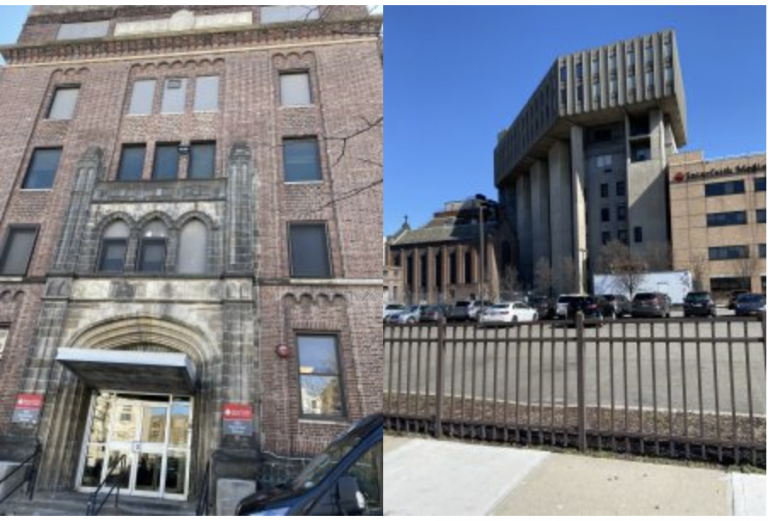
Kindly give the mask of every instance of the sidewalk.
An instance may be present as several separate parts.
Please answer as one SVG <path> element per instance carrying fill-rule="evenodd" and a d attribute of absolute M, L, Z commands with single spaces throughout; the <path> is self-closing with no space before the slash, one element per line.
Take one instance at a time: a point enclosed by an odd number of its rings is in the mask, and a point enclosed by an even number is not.
<path fill-rule="evenodd" d="M 544 451 L 423 439 L 384 437 L 385 515 L 762 515 L 766 515 L 766 475 L 730 473 L 718 470 L 575 455 L 550 453 Z"/>

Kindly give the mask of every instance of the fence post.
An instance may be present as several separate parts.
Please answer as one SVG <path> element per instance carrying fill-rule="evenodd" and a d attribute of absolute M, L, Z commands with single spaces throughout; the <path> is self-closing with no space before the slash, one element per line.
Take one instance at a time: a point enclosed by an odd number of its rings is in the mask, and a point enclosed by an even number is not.
<path fill-rule="evenodd" d="M 585 354 L 584 331 L 584 316 L 582 312 L 577 312 L 576 317 L 577 339 L 577 437 L 577 446 L 580 451 L 585 451 L 587 447 L 586 440 L 586 410 L 585 387 Z"/>
<path fill-rule="evenodd" d="M 436 379 L 436 391 L 435 414 L 435 436 L 438 440 L 441 436 L 442 430 L 442 404 L 443 400 L 444 352 L 445 340 L 446 318 L 441 316 L 438 320 L 437 358 Z"/>

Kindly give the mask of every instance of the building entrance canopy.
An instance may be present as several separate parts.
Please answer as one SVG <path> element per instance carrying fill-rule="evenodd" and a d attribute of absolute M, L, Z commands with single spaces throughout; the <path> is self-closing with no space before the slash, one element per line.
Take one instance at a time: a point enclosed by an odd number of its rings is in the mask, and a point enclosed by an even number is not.
<path fill-rule="evenodd" d="M 56 360 L 73 372 L 85 383 L 93 388 L 146 393 L 179 394 L 193 394 L 197 379 L 196 367 L 190 357 L 182 353 L 163 353 L 72 348 L 58 348 Z"/>

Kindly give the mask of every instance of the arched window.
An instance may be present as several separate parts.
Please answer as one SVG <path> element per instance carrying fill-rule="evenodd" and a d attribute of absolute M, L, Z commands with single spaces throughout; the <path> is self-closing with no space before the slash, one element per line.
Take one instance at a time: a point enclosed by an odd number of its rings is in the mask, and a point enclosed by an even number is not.
<path fill-rule="evenodd" d="M 104 231 L 102 236 L 98 270 L 101 272 L 122 272 L 124 268 L 125 256 L 129 234 L 129 227 L 124 221 L 118 220 L 109 225 Z"/>
<path fill-rule="evenodd" d="M 164 272 L 166 254 L 167 228 L 160 220 L 154 220 L 147 224 L 142 232 L 139 249 L 140 249 L 138 260 L 138 271 L 148 273 L 160 273 Z"/>
<path fill-rule="evenodd" d="M 206 272 L 207 230 L 205 224 L 197 219 L 192 219 L 184 225 L 181 231 L 180 236 L 177 271 L 183 274 L 202 274 Z"/>

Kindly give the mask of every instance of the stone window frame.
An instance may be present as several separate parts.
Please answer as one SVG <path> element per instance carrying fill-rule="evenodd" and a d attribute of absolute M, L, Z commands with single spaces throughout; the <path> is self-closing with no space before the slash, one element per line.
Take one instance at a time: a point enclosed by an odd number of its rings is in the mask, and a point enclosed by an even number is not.
<path fill-rule="evenodd" d="M 296 350 L 294 374 L 298 376 L 298 408 L 300 420 L 337 421 L 342 421 L 349 418 L 349 407 L 347 401 L 347 394 L 345 391 L 345 382 L 346 380 L 344 367 L 343 350 L 341 344 L 342 331 L 322 330 L 299 328 L 293 331 L 294 343 Z M 333 337 L 338 371 L 336 375 L 338 379 L 340 396 L 341 414 L 337 416 L 330 415 L 308 414 L 304 414 L 302 403 L 301 373 L 299 345 L 299 337 Z"/>
<path fill-rule="evenodd" d="M 34 233 L 34 237 L 32 243 L 29 256 L 23 273 L 4 273 L 0 271 L 0 277 L 27 277 L 33 260 L 37 243 L 40 237 L 41 225 L 36 223 L 13 223 L 8 225 L 2 240 L 2 244 L 0 248 L 0 270 L 4 267 L 8 256 L 10 252 L 9 248 L 11 244 L 10 240 L 11 236 L 14 231 L 30 231 Z"/>
<path fill-rule="evenodd" d="M 289 277 L 293 279 L 321 279 L 325 280 L 334 278 L 335 274 L 334 263 L 333 265 L 334 258 L 332 250 L 332 246 L 330 228 L 328 221 L 316 220 L 306 221 L 297 220 L 286 222 L 287 251 L 288 255 L 288 267 Z M 324 228 L 329 274 L 322 276 L 314 276 L 298 275 L 294 274 L 293 254 L 291 235 L 291 230 L 294 226 L 298 227 L 305 226 L 321 226 Z"/>
<path fill-rule="evenodd" d="M 125 95 L 122 117 L 218 117 L 224 113 L 224 95 L 226 87 L 226 73 L 223 60 L 212 61 L 204 59 L 194 66 L 190 66 L 189 62 L 183 65 L 180 61 L 173 64 L 163 63 L 155 67 L 151 65 L 144 67 L 139 67 L 131 73 Z M 218 109 L 214 110 L 197 111 L 195 107 L 195 101 L 197 94 L 197 82 L 199 78 L 210 77 L 218 77 Z M 183 112 L 163 113 L 162 108 L 163 97 L 166 81 L 170 79 L 181 79 L 186 80 L 186 87 L 184 91 L 185 99 Z M 150 80 L 155 82 L 150 114 L 131 114 L 130 109 L 134 86 L 137 82 Z"/>
<path fill-rule="evenodd" d="M 144 276 L 151 277 L 176 275 L 177 271 L 180 235 L 181 230 L 190 220 L 197 219 L 206 227 L 206 268 L 203 274 L 184 274 L 180 276 L 207 277 L 216 275 L 221 269 L 221 262 L 217 262 L 216 256 L 217 246 L 221 239 L 221 227 L 208 215 L 197 210 L 187 212 L 174 220 L 167 213 L 155 210 L 144 215 L 138 220 L 125 212 L 117 212 L 111 213 L 100 220 L 94 227 L 91 237 L 92 247 L 85 252 L 93 255 L 88 264 L 88 270 L 91 274 L 112 276 L 117 275 Z M 163 273 L 143 273 L 138 270 L 139 250 L 141 239 L 141 234 L 145 227 L 154 220 L 160 220 L 167 228 L 165 265 Z M 129 227 L 129 233 L 123 271 L 119 273 L 108 273 L 100 271 L 100 263 L 104 232 L 110 225 L 120 219 Z"/>
<path fill-rule="evenodd" d="M 71 121 L 75 118 L 79 104 L 82 91 L 82 85 L 79 83 L 65 82 L 54 85 L 51 94 L 50 99 L 47 100 L 48 104 L 44 119 L 47 121 L 67 122 Z M 66 118 L 52 118 L 51 115 L 59 93 L 68 90 L 73 90 L 77 89 L 77 95 L 70 115 Z"/>

